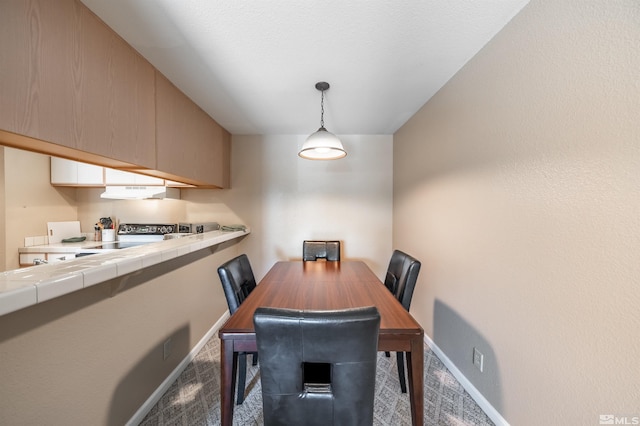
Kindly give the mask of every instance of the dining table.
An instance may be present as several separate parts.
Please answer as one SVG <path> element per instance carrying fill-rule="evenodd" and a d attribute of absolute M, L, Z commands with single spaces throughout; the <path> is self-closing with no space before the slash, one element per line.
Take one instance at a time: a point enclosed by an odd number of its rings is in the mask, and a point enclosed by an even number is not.
<path fill-rule="evenodd" d="M 377 351 L 393 351 L 406 353 L 412 425 L 423 426 L 424 392 L 423 378 L 424 366 L 424 330 L 363 261 L 278 261 L 268 272 L 235 312 L 217 332 L 221 341 L 221 424 L 227 426 L 232 426 L 238 352 L 257 352 L 257 347 L 253 319 L 257 307 L 270 307 L 306 310 L 335 310 L 369 306 L 376 306 L 381 316 Z"/>

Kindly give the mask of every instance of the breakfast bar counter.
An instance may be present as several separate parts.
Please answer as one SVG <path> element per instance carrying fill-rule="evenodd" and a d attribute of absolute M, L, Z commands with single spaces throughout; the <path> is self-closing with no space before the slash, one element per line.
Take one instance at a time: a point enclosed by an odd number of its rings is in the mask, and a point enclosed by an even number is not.
<path fill-rule="evenodd" d="M 82 257 L 57 263 L 39 265 L 0 273 L 0 315 L 4 315 L 60 296 L 138 271 L 145 268 L 200 250 L 242 237 L 250 233 L 250 228 L 245 230 L 229 232 L 221 231 L 212 231 L 180 238 L 156 242 L 135 247 Z"/>

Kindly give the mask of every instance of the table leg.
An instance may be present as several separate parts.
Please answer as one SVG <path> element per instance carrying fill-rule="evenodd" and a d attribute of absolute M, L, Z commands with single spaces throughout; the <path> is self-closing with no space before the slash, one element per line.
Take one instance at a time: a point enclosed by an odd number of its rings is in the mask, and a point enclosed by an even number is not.
<path fill-rule="evenodd" d="M 411 408 L 412 420 L 414 426 L 422 426 L 424 413 L 424 345 L 422 338 L 418 338 L 411 341 L 411 352 L 406 352 L 407 360 L 407 371 L 409 379 L 409 388 Z"/>
<path fill-rule="evenodd" d="M 234 397 L 233 392 L 235 388 L 238 353 L 234 351 L 234 340 L 221 339 L 221 350 L 220 354 L 221 358 L 221 424 L 224 426 L 232 426 L 233 420 Z"/>

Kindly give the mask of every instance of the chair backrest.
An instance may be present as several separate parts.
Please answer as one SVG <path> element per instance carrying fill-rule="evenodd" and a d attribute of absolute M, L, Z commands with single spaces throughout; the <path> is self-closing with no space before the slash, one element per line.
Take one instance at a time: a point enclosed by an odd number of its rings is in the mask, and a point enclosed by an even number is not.
<path fill-rule="evenodd" d="M 253 290 L 256 286 L 256 282 L 248 257 L 244 254 L 239 256 L 228 261 L 220 266 L 217 271 L 223 287 L 230 313 L 231 315 L 238 309 L 240 305 Z"/>
<path fill-rule="evenodd" d="M 409 311 L 411 302 L 417 279 L 421 266 L 421 262 L 409 255 L 399 250 L 395 250 L 392 255 L 386 275 L 384 284 L 394 295 L 400 302 L 407 311 Z"/>
<path fill-rule="evenodd" d="M 329 261 L 340 261 L 340 241 L 319 241 L 305 240 L 303 243 L 303 261 L 314 261 L 318 259 L 323 258 Z"/>
<path fill-rule="evenodd" d="M 373 424 L 373 409 L 375 386 L 377 349 L 380 316 L 375 306 L 334 311 L 306 311 L 272 308 L 258 308 L 253 316 L 261 367 L 260 376 L 262 391 L 264 422 L 266 426 L 279 425 L 364 425 L 369 426 Z M 320 374 L 314 378 L 314 372 Z"/>

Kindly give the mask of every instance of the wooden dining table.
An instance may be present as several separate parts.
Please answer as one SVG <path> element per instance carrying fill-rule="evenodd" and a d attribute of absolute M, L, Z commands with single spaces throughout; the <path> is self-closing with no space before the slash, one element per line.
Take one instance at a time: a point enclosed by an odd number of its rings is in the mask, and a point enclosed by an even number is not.
<path fill-rule="evenodd" d="M 240 307 L 227 321 L 218 332 L 221 342 L 221 417 L 222 425 L 232 426 L 238 352 L 257 352 L 253 316 L 257 307 L 273 307 L 306 310 L 333 310 L 376 305 L 381 317 L 378 344 L 378 351 L 401 351 L 406 352 L 412 423 L 417 426 L 423 426 L 424 391 L 423 378 L 424 331 L 414 318 L 401 305 L 363 261 L 285 261 L 276 263 Z"/>

